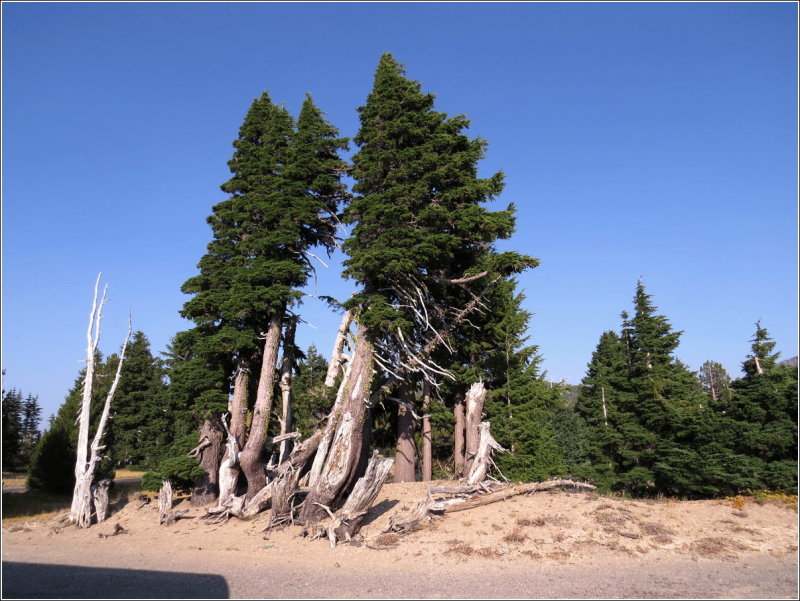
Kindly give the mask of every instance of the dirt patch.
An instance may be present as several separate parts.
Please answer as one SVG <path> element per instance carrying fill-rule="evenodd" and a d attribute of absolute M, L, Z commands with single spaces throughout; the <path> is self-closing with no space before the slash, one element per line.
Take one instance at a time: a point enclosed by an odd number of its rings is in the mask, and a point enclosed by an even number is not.
<path fill-rule="evenodd" d="M 748 597 L 747 582 L 735 589 L 731 579 L 753 577 L 752 596 L 772 596 L 756 573 L 734 567 L 761 561 L 777 561 L 785 569 L 783 588 L 796 583 L 797 515 L 793 509 L 770 503 L 747 505 L 745 516 L 726 501 L 649 502 L 600 497 L 594 494 L 554 491 L 523 496 L 434 519 L 416 531 L 402 536 L 384 531 L 391 515 L 424 498 L 426 483 L 385 484 L 366 520 L 367 524 L 354 541 L 331 550 L 327 540 L 309 541 L 298 525 L 265 532 L 269 512 L 249 521 L 232 520 L 225 524 L 209 524 L 204 519 L 204 509 L 191 507 L 185 499 L 176 506 L 189 511 L 171 527 L 159 526 L 157 506 L 132 502 L 121 504 L 104 523 L 83 531 L 73 528 L 55 529 L 46 520 L 17 523 L 3 527 L 3 561 L 110 567 L 153 566 L 159 570 L 216 573 L 227 570 L 282 571 L 342 578 L 343 566 L 352 577 L 363 572 L 363 579 L 382 579 L 401 570 L 423 571 L 434 565 L 438 572 L 460 574 L 471 570 L 524 579 L 544 569 L 567 575 L 567 568 L 599 570 L 598 579 L 617 571 L 642 580 L 631 595 L 648 599 L 648 574 L 657 566 L 681 564 L 664 575 L 675 591 L 684 583 L 689 596 L 708 596 L 709 590 L 692 588 L 692 565 L 718 570 L 720 565 L 730 564 L 732 576 L 718 579 L 728 587 L 710 596 Z M 421 582 L 400 590 L 374 590 L 365 597 L 381 597 L 434 596 Z M 330 590 L 297 590 L 298 596 L 331 597 Z M 560 588 L 563 597 L 577 596 L 577 589 Z M 508 591 L 499 590 L 489 597 L 515 597 Z M 561 585 L 576 586 L 568 575 Z M 643 570 L 629 570 L 636 566 L 649 566 Z M 534 597 L 550 596 L 541 591 Z"/>

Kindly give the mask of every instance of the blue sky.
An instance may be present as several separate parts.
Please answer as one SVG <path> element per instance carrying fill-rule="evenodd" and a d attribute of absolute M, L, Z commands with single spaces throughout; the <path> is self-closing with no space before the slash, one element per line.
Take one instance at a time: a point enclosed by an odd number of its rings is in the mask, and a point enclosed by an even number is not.
<path fill-rule="evenodd" d="M 436 109 L 471 118 L 470 135 L 485 137 L 489 145 L 480 174 L 505 171 L 507 186 L 496 207 L 514 202 L 518 209 L 517 234 L 502 245 L 539 257 L 542 265 L 519 278 L 531 313 L 530 342 L 538 344 L 549 379 L 579 383 L 602 331 L 619 328 L 621 311 L 629 309 L 640 276 L 658 309 L 684 335 L 676 355 L 696 371 L 706 359 L 717 360 L 737 377 L 758 319 L 767 327 L 786 359 L 797 352 L 797 4 L 785 3 L 3 3 L 2 359 L 5 385 L 38 395 L 46 416 L 56 411 L 81 367 L 93 280 L 101 270 L 112 296 L 104 314 L 101 350 L 115 353 L 123 339 L 128 309 L 158 354 L 187 323 L 180 318 L 181 284 L 192 275 L 211 235 L 205 220 L 212 205 L 226 198 L 218 186 L 228 179 L 232 143 L 250 102 L 264 90 L 296 115 L 307 91 L 344 135 L 354 137 L 358 128 L 356 108 L 364 104 L 380 54 L 390 51 L 436 100 Z M 339 318 L 311 297 L 304 306 L 299 342 L 329 352 Z M 341 280 L 336 256 L 308 292 L 347 298 L 354 284 Z"/>

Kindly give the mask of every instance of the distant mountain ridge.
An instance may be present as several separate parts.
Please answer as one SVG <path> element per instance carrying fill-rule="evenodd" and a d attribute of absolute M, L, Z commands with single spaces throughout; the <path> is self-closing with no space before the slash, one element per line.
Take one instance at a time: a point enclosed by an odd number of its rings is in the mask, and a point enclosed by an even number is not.
<path fill-rule="evenodd" d="M 794 357 L 788 359 L 780 362 L 779 361 L 778 366 L 783 367 L 792 367 L 797 368 L 798 366 L 798 356 L 794 356 Z"/>

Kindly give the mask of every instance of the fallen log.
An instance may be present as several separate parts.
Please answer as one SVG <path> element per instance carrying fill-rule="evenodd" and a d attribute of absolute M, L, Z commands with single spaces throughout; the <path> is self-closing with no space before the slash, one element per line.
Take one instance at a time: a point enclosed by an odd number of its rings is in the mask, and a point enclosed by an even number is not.
<path fill-rule="evenodd" d="M 388 526 L 383 532 L 392 532 L 405 533 L 414 531 L 434 516 L 472 509 L 480 506 L 505 500 L 518 495 L 531 493 L 561 487 L 570 487 L 585 490 L 593 490 L 597 488 L 590 484 L 561 479 L 547 481 L 503 486 L 482 494 L 472 494 L 464 497 L 464 492 L 471 491 L 477 493 L 481 487 L 473 485 L 458 487 L 433 487 L 427 491 L 427 498 L 419 502 L 409 511 L 397 513 L 390 518 Z M 447 495 L 461 495 L 443 500 L 434 500 L 432 496 L 443 493 Z"/>

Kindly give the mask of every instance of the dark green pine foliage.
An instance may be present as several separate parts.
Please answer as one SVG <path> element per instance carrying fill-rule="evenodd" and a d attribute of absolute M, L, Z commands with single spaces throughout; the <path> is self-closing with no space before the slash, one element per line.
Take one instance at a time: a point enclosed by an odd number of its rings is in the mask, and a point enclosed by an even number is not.
<path fill-rule="evenodd" d="M 292 381 L 292 393 L 294 428 L 301 432 L 301 439 L 305 439 L 320 426 L 332 407 L 336 386 L 329 390 L 324 385 L 328 364 L 327 360 L 318 352 L 315 346 L 311 345 L 297 360 L 295 369 L 296 373 Z"/>
<path fill-rule="evenodd" d="M 751 466 L 761 482 L 762 487 L 792 491 L 797 489 L 797 446 L 798 386 L 797 367 L 777 365 L 778 353 L 774 351 L 775 343 L 759 322 L 752 342 L 751 353 L 743 364 L 744 376 L 732 382 L 733 395 L 726 415 L 733 421 L 736 434 L 733 445 L 736 452 L 751 458 Z"/>
<path fill-rule="evenodd" d="M 83 368 L 66 396 L 65 400 L 52 420 L 49 429 L 43 433 L 33 452 L 28 470 L 27 487 L 58 493 L 67 493 L 73 490 L 75 482 L 74 472 L 75 468 L 78 433 L 77 419 L 81 410 L 82 395 L 86 369 Z M 109 357 L 109 361 L 104 361 L 98 351 L 95 361 L 95 379 L 92 392 L 92 401 L 90 418 L 89 441 L 93 440 L 104 402 L 112 384 L 116 368 L 115 354 Z M 107 478 L 113 478 L 114 472 L 113 463 L 110 458 L 104 458 L 98 464 L 95 473 L 95 481 Z"/>
<path fill-rule="evenodd" d="M 199 335 L 193 344 L 193 353 L 210 361 L 229 357 L 241 367 L 257 359 L 259 348 L 258 335 L 265 331 L 272 315 L 299 301 L 313 267 L 307 252 L 318 245 L 329 252 L 334 248 L 338 205 L 347 195 L 340 180 L 347 167 L 337 154 L 347 147 L 347 140 L 339 137 L 336 129 L 326 121 L 309 95 L 303 104 L 296 131 L 291 117 L 286 110 L 273 104 L 265 93 L 254 101 L 234 142 L 235 152 L 229 164 L 233 177 L 220 188 L 231 197 L 215 206 L 208 220 L 214 236 L 199 264 L 200 274 L 188 280 L 183 287 L 183 292 L 194 295 L 184 306 L 182 316 L 194 320 Z"/>
<path fill-rule="evenodd" d="M 204 335 L 198 327 L 176 333 L 164 354 L 164 360 L 168 382 L 167 393 L 167 405 L 171 416 L 173 440 L 179 440 L 198 429 L 203 420 L 215 414 L 220 414 L 226 411 L 230 390 L 232 368 L 231 357 L 223 353 L 210 353 L 208 348 L 203 344 Z"/>
<path fill-rule="evenodd" d="M 22 394 L 18 389 L 2 390 L 2 462 L 4 470 L 14 470 L 20 467 L 20 456 L 22 449 L 22 436 L 23 428 L 22 417 L 23 405 Z"/>
<path fill-rule="evenodd" d="M 284 171 L 289 158 L 293 121 L 287 111 L 274 105 L 266 92 L 252 103 L 239 132 L 239 138 L 233 142 L 236 151 L 228 164 L 234 176 L 220 188 L 231 197 L 214 206 L 208 221 L 214 236 L 198 265 L 200 273 L 185 282 L 181 290 L 194 296 L 183 305 L 182 316 L 194 321 L 204 336 L 197 342 L 202 346 L 200 353 L 209 356 L 222 352 L 238 357 L 238 362 L 245 366 L 253 357 L 258 349 L 258 335 L 273 313 L 282 310 L 291 291 L 291 282 L 302 282 L 303 270 L 289 245 L 295 240 L 286 240 L 282 224 L 288 190 Z"/>
<path fill-rule="evenodd" d="M 602 333 L 580 388 L 575 409 L 583 420 L 585 433 L 584 448 L 585 460 L 577 471 L 578 475 L 591 481 L 604 490 L 610 490 L 617 484 L 616 467 L 622 460 L 626 442 L 619 428 L 632 421 L 633 417 L 623 412 L 623 407 L 630 406 L 628 383 L 628 355 L 626 345 L 619 335 L 612 331 Z"/>
<path fill-rule="evenodd" d="M 587 427 L 587 450 L 592 466 L 587 471 L 602 487 L 642 495 L 662 494 L 692 496 L 707 496 L 719 493 L 718 483 L 721 479 L 720 457 L 715 448 L 706 446 L 716 417 L 708 408 L 705 396 L 695 374 L 674 357 L 681 333 L 673 331 L 666 317 L 659 315 L 640 281 L 634 299 L 635 312 L 632 318 L 623 312 L 623 326 L 618 341 L 613 333 L 604 333 L 581 390 L 578 407 Z M 603 399 L 607 410 L 603 414 Z"/>
<path fill-rule="evenodd" d="M 38 396 L 29 393 L 22 402 L 21 417 L 21 428 L 19 466 L 22 470 L 27 470 L 33 452 L 41 436 L 39 428 L 39 424 L 41 420 L 41 408 L 38 401 Z"/>
<path fill-rule="evenodd" d="M 493 436 L 509 452 L 499 454 L 495 460 L 500 471 L 508 478 L 515 481 L 537 481 L 566 474 L 567 470 L 563 448 L 555 427 L 555 410 L 564 407 L 561 388 L 544 380 L 540 369 L 541 357 L 536 346 L 526 344 L 528 339 L 525 335 L 531 315 L 521 307 L 525 295 L 515 292 L 516 282 L 512 279 L 504 279 L 491 293 L 487 303 L 487 312 L 481 321 L 480 331 L 482 351 L 477 362 L 488 390 L 484 409 L 485 419 L 490 422 Z"/>
<path fill-rule="evenodd" d="M 723 410 L 727 408 L 730 403 L 731 391 L 731 379 L 724 367 L 719 363 L 708 359 L 701 367 L 698 377 L 702 387 L 708 398 L 709 406 L 716 410 Z"/>
<path fill-rule="evenodd" d="M 111 405 L 111 416 L 105 437 L 107 449 L 117 467 L 127 466 L 149 469 L 156 465 L 171 443 L 172 419 L 167 402 L 166 394 L 165 373 L 161 360 L 151 354 L 149 341 L 143 332 L 136 331 L 127 347 L 125 360 L 122 367 L 120 381 Z M 110 368 L 116 369 L 117 357 L 109 357 Z"/>
<path fill-rule="evenodd" d="M 499 194 L 504 186 L 502 172 L 487 178 L 477 178 L 477 163 L 484 155 L 486 142 L 480 139 L 471 140 L 461 132 L 470 124 L 464 116 L 450 117 L 433 109 L 434 95 L 421 92 L 419 83 L 405 78 L 402 66 L 389 54 L 383 54 L 377 69 L 373 88 L 365 105 L 359 108 L 361 127 L 355 140 L 360 148 L 353 158 L 354 192 L 358 195 L 347 206 L 344 216 L 347 223 L 354 224 L 351 236 L 343 243 L 347 256 L 344 275 L 359 282 L 363 288 L 349 303 L 361 307 L 360 321 L 374 333 L 395 332 L 398 327 L 411 330 L 417 320 L 399 301 L 399 289 L 410 290 L 412 282 L 419 279 L 431 296 L 427 300 L 431 307 L 442 306 L 447 294 L 437 278 L 456 278 L 477 273 L 485 269 L 507 275 L 535 265 L 537 260 L 514 253 L 493 253 L 491 244 L 499 238 L 508 238 L 514 230 L 513 206 L 504 211 L 488 212 L 481 204 Z M 491 278 L 482 279 L 474 284 L 482 288 Z"/>

